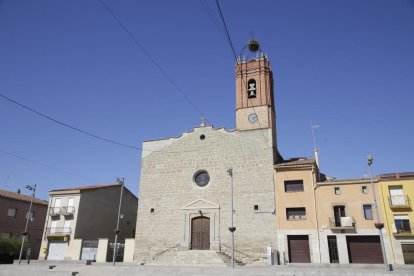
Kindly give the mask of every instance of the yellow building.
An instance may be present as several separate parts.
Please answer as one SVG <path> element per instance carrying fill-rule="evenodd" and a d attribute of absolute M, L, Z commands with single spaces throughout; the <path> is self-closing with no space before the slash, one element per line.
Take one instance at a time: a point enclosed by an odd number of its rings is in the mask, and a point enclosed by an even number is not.
<path fill-rule="evenodd" d="M 414 197 L 414 172 L 408 172 L 404 173 L 396 173 L 384 174 L 377 177 L 378 183 L 380 188 L 381 204 L 381 209 L 383 213 L 385 228 L 388 234 L 388 239 L 392 246 L 390 256 L 395 264 L 414 264 L 414 213 L 411 201 Z"/>

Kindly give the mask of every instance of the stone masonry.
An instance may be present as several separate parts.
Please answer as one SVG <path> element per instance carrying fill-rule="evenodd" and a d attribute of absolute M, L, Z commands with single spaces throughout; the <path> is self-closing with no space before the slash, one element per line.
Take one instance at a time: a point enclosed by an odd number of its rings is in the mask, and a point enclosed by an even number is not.
<path fill-rule="evenodd" d="M 227 172 L 228 168 L 233 168 L 234 198 L 234 224 L 237 228 L 235 235 L 235 243 L 236 253 L 247 262 L 265 256 L 267 246 L 276 246 L 276 237 L 275 201 L 273 173 L 274 150 L 272 146 L 272 129 L 241 131 L 229 131 L 208 126 L 195 127 L 191 132 L 183 133 L 180 137 L 145 142 L 143 146 L 140 192 L 140 204 L 138 210 L 135 251 L 134 259 L 139 261 L 147 259 L 171 247 L 178 247 L 182 250 L 191 250 L 191 223 L 193 218 L 203 216 L 210 219 L 210 249 L 218 251 L 222 250 L 228 252 L 231 245 L 231 234 L 228 229 L 230 225 L 231 179 Z M 211 180 L 205 188 L 197 186 L 193 177 L 200 171 L 207 171 Z"/>

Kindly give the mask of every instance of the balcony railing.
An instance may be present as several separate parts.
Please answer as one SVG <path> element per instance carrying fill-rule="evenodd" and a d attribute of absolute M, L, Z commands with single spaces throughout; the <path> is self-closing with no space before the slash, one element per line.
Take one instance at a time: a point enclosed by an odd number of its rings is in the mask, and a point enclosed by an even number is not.
<path fill-rule="evenodd" d="M 61 214 L 66 215 L 70 215 L 74 214 L 75 210 L 76 209 L 72 206 L 68 206 L 66 207 L 62 207 L 61 210 Z"/>
<path fill-rule="evenodd" d="M 353 217 L 342 217 L 339 219 L 335 219 L 335 217 L 330 217 L 329 220 L 329 228 L 334 229 L 354 229 L 355 227 L 355 221 Z"/>
<path fill-rule="evenodd" d="M 46 236 L 66 236 L 71 234 L 71 228 L 69 227 L 50 227 L 46 229 Z"/>
<path fill-rule="evenodd" d="M 49 212 L 50 215 L 52 216 L 56 216 L 60 214 L 61 212 L 61 207 L 50 207 Z"/>
<path fill-rule="evenodd" d="M 410 198 L 406 195 L 393 195 L 395 196 L 390 196 L 388 197 L 390 208 L 410 208 Z"/>

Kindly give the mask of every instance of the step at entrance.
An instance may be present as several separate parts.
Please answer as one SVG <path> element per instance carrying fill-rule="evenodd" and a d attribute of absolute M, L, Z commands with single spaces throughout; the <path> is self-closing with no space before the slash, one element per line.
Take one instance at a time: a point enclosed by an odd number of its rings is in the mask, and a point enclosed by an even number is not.
<path fill-rule="evenodd" d="M 214 251 L 210 250 L 187 250 L 185 251 L 173 251 L 167 252 L 156 259 L 150 261 L 145 264 L 148 265 L 159 265 L 182 266 L 207 266 L 226 267 L 226 265 L 222 258 Z"/>

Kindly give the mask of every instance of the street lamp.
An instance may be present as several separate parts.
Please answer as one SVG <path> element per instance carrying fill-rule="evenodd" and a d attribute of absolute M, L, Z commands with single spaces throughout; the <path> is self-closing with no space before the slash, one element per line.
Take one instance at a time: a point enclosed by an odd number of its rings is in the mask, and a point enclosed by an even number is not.
<path fill-rule="evenodd" d="M 234 199 L 233 192 L 233 169 L 231 168 L 230 167 L 227 171 L 227 172 L 231 179 L 231 225 L 229 228 L 230 233 L 231 231 L 232 237 L 232 254 L 231 258 L 232 268 L 234 268 L 234 232 L 236 231 L 236 227 L 234 227 L 234 210 L 233 203 Z"/>
<path fill-rule="evenodd" d="M 374 205 L 376 209 L 376 221 L 374 224 L 376 228 L 377 228 L 379 232 L 383 258 L 384 260 L 384 264 L 386 265 L 386 269 L 389 271 L 391 270 L 387 260 L 384 242 L 382 230 L 383 226 L 384 228 L 384 223 L 381 223 L 379 217 L 379 210 L 376 198 L 376 195 L 375 188 L 373 180 L 371 167 L 373 163 L 373 157 L 368 155 L 367 160 L 369 168 L 370 180 L 372 186 L 373 192 L 374 201 Z"/>
<path fill-rule="evenodd" d="M 23 235 L 20 252 L 19 257 L 19 265 L 20 265 L 22 257 L 24 245 L 25 239 L 28 234 L 28 227 L 29 219 L 31 219 L 31 211 L 33 200 L 35 196 L 36 186 L 36 184 L 32 185 L 34 186 L 28 185 L 26 185 L 25 188 L 29 190 L 33 191 L 32 196 L 30 203 L 29 211 L 26 219 L 26 223 L 24 232 L 21 234 Z"/>
<path fill-rule="evenodd" d="M 120 198 L 119 202 L 119 206 L 117 218 L 117 225 L 115 231 L 115 238 L 113 254 L 113 266 L 115 266 L 116 256 L 117 248 L 117 244 L 118 236 L 120 232 L 119 228 L 119 224 L 121 213 L 122 198 L 124 185 L 124 178 L 117 178 L 116 180 L 118 184 L 121 184 Z"/>

